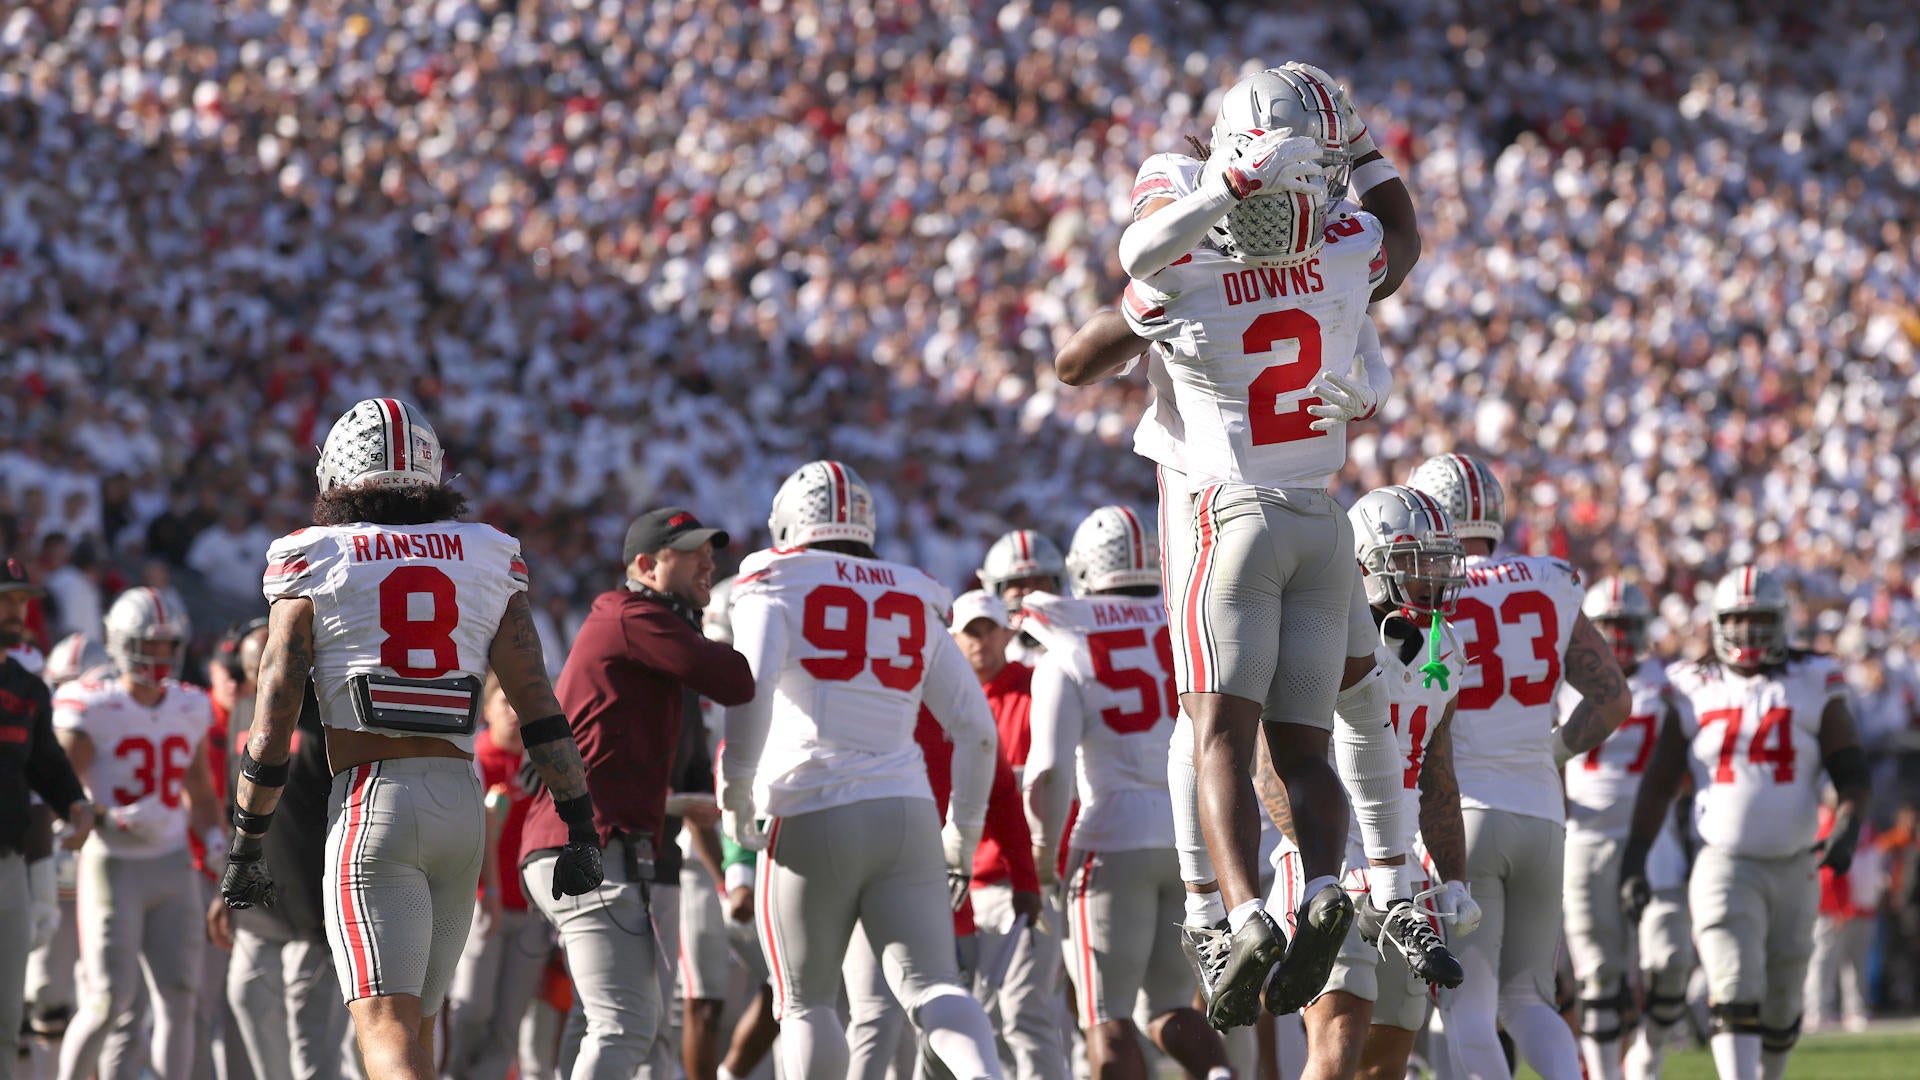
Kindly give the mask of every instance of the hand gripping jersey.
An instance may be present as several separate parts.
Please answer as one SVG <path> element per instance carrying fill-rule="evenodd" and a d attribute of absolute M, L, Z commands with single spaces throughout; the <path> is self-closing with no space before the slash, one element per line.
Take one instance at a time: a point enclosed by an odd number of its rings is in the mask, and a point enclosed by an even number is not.
<path fill-rule="evenodd" d="M 1027 629 L 1047 648 L 1033 675 L 1032 742 L 1027 764 L 1028 772 L 1054 767 L 1074 755 L 1079 811 L 1072 827 L 1071 847 L 1083 850 L 1111 851 L 1172 847 L 1174 837 L 1167 773 L 1168 748 L 1178 709 L 1165 607 L 1160 597 L 1100 596 L 1072 599 L 1037 592 L 1026 597 Z"/>
<path fill-rule="evenodd" d="M 1714 661 L 1677 663 L 1667 670 L 1679 703 L 1682 729 L 1689 741 L 1691 766 L 1697 787 L 1694 803 L 1694 826 L 1704 842 L 1742 856 L 1777 857 L 1809 850 L 1815 842 L 1822 768 L 1818 736 L 1826 704 L 1847 694 L 1842 672 L 1835 662 L 1824 656 L 1802 655 L 1750 677 Z"/>
<path fill-rule="evenodd" d="M 88 774 L 90 799 L 111 811 L 136 806 L 137 828 L 120 829 L 104 818 L 88 843 L 99 842 L 110 855 L 139 857 L 166 854 L 187 847 L 189 828 L 183 788 L 197 745 L 212 723 L 212 703 L 204 690 L 169 678 L 163 682 L 164 696 L 152 709 L 141 705 L 117 681 L 82 680 L 61 686 L 53 698 L 53 727 L 81 732 L 93 742 L 94 758 Z"/>
<path fill-rule="evenodd" d="M 1565 800 L 1551 751 L 1551 734 L 1556 723 L 1555 696 L 1562 681 L 1563 660 L 1584 598 L 1578 571 L 1559 559 L 1505 554 L 1466 559 L 1466 581 L 1451 621 L 1464 641 L 1467 668 L 1462 674 L 1454 733 L 1455 764 L 1464 807 L 1499 810 L 1562 821 Z"/>
<path fill-rule="evenodd" d="M 1382 226 L 1364 211 L 1338 214 L 1325 226 L 1325 245 L 1317 256 L 1291 268 L 1252 267 L 1205 243 L 1149 278 L 1128 283 L 1122 309 L 1134 333 L 1155 342 L 1169 374 L 1184 441 L 1184 464 L 1196 487 L 1215 482 L 1236 482 L 1268 487 L 1325 487 L 1346 460 L 1345 430 L 1313 431 L 1308 385 L 1327 363 L 1343 374 L 1352 361 L 1372 290 L 1387 272 Z M 1198 184 L 1202 163 L 1186 156 L 1162 154 L 1147 159 L 1139 172 L 1133 194 L 1136 212 L 1149 201 L 1186 195 Z M 1141 452 L 1174 468 L 1178 464 L 1160 459 L 1165 447 L 1146 445 Z"/>
<path fill-rule="evenodd" d="M 952 600 L 949 591 L 919 570 L 899 564 L 816 551 L 775 549 L 754 553 L 743 563 L 733 591 L 731 616 L 736 646 L 753 664 L 760 691 L 753 702 L 727 710 L 728 760 L 740 746 L 762 745 L 753 770 L 757 811 L 771 817 L 792 816 L 870 800 L 901 797 L 932 798 L 923 758 L 913 734 L 923 702 L 957 745 L 964 738 L 984 740 L 990 758 L 995 725 L 972 668 L 946 631 L 945 617 Z M 981 789 L 977 806 L 961 791 L 957 774 L 953 817 L 962 825 L 979 825 L 984 817 L 986 791 Z"/>
<path fill-rule="evenodd" d="M 1412 828 L 1419 820 L 1420 778 L 1430 740 L 1459 693 L 1465 661 L 1461 638 L 1451 625 L 1443 623 L 1442 654 L 1448 675 L 1444 688 L 1437 678 L 1430 686 L 1420 669 L 1428 661 L 1427 630 L 1417 629 L 1419 648 L 1410 659 L 1403 659 L 1398 638 L 1390 638 L 1376 649 L 1376 657 L 1384 675 L 1389 704 L 1389 719 L 1395 729 L 1403 762 L 1403 818 Z M 1361 831 L 1357 818 L 1350 825 L 1347 864 L 1350 868 L 1367 866 Z M 1461 722 L 1457 718 L 1452 728 L 1457 747 Z"/>
<path fill-rule="evenodd" d="M 325 726 L 397 736 L 430 735 L 443 738 L 472 753 L 480 687 L 493 640 L 511 595 L 529 586 L 517 539 L 487 524 L 448 521 L 421 525 L 391 526 L 362 523 L 301 529 L 272 543 L 262 590 L 269 600 L 304 596 L 314 602 L 314 684 Z"/>

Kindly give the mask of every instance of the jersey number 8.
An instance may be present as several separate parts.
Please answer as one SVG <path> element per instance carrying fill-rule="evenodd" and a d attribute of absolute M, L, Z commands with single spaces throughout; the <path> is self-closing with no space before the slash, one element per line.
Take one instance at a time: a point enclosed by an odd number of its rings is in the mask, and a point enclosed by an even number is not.
<path fill-rule="evenodd" d="M 458 649 L 451 635 L 460 622 L 456 585 L 443 570 L 427 565 L 407 565 L 396 568 L 383 579 L 378 587 L 379 626 L 387 636 L 380 647 L 380 662 L 402 678 L 435 679 L 460 667 Z M 424 659 L 424 664 L 415 664 L 415 659 Z"/>

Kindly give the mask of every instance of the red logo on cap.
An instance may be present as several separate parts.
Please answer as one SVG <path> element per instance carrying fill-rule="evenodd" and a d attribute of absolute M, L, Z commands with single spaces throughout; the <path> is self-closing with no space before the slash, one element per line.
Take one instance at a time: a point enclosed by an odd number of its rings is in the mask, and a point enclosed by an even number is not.
<path fill-rule="evenodd" d="M 672 516 L 667 523 L 670 528 L 677 528 L 687 524 L 697 524 L 696 520 L 692 514 L 684 512 Z"/>

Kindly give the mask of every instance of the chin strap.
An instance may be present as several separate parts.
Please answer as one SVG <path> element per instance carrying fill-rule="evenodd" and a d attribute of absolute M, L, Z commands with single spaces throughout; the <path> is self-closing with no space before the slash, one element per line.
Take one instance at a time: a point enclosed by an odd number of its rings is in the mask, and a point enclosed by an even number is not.
<path fill-rule="evenodd" d="M 1448 667 L 1441 661 L 1442 629 L 1442 620 L 1438 612 L 1429 615 L 1428 661 L 1419 669 L 1423 676 L 1423 688 L 1431 688 L 1437 680 L 1442 691 L 1450 689 Z"/>

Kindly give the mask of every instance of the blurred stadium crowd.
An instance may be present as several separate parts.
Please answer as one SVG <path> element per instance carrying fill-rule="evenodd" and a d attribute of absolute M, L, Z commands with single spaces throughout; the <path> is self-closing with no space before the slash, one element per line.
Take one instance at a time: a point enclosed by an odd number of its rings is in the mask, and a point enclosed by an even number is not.
<path fill-rule="evenodd" d="M 1426 252 L 1404 290 L 1375 311 L 1398 377 L 1383 423 L 1354 439 L 1346 495 L 1401 478 L 1424 455 L 1461 444 L 1501 463 L 1521 548 L 1564 555 L 1594 575 L 1625 567 L 1661 604 L 1655 644 L 1668 656 L 1702 651 L 1701 591 L 1727 564 L 1756 558 L 1790 577 L 1807 641 L 1848 657 L 1869 748 L 1914 746 L 1920 675 L 1920 262 L 1920 23 L 1900 0 L 1598 2 L 1375 0 L 1269 9 L 1236 3 L 698 0 L 45 0 L 0 14 L 0 550 L 23 555 L 52 592 L 46 632 L 97 631 L 105 600 L 126 581 L 175 582 L 209 633 L 252 609 L 267 541 L 303 521 L 318 427 L 354 398 L 396 392 L 426 407 L 481 516 L 523 537 L 557 666 L 573 619 L 616 574 L 610 553 L 634 508 L 684 500 L 753 548 L 777 480 L 802 459 L 829 455 L 854 463 L 877 491 L 885 554 L 964 585 L 988 539 L 1013 525 L 1064 531 L 1095 504 L 1152 501 L 1151 473 L 1128 449 L 1144 383 L 1071 391 L 1051 378 L 1053 349 L 1123 283 L 1113 255 L 1137 162 L 1204 132 L 1213 94 L 1252 61 L 1309 57 L 1344 79 L 1416 195 Z"/>

